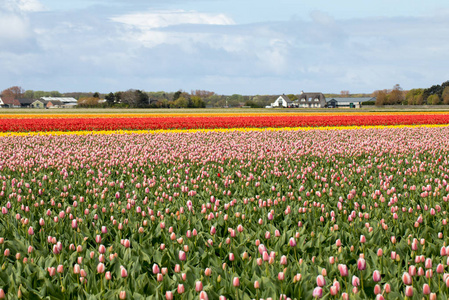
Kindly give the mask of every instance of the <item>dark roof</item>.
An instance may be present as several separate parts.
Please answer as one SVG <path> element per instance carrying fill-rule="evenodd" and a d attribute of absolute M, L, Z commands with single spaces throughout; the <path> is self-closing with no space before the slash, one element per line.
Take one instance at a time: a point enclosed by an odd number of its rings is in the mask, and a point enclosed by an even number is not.
<path fill-rule="evenodd" d="M 33 103 L 35 100 L 36 99 L 22 98 L 17 100 L 21 103 L 19 104 L 25 105 Z"/>
<path fill-rule="evenodd" d="M 282 97 L 286 102 L 291 103 L 292 102 L 289 97 L 288 97 L 284 94 L 279 97 Z"/>
<path fill-rule="evenodd" d="M 328 101 L 327 102 L 334 100 L 338 102 L 361 102 L 374 101 L 377 99 L 374 97 L 334 97 L 336 98 L 332 98 Z"/>
<path fill-rule="evenodd" d="M 325 97 L 323 93 L 317 92 L 310 92 L 304 93 L 304 92 L 300 94 L 298 99 L 308 99 L 310 98 L 317 99 L 321 100 L 326 98 Z"/>

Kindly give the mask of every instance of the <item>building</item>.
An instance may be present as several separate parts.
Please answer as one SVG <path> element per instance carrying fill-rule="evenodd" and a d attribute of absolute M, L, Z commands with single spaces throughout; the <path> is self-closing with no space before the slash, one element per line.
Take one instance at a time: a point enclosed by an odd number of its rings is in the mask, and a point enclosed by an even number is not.
<path fill-rule="evenodd" d="M 375 102 L 377 98 L 373 97 L 357 97 L 353 98 L 345 97 L 337 97 L 331 99 L 327 101 L 326 105 L 330 108 L 361 108 L 364 102 Z"/>
<path fill-rule="evenodd" d="M 77 105 L 77 101 L 75 98 L 71 97 L 41 97 L 40 99 L 47 101 L 59 101 L 55 103 L 63 103 L 59 106 L 62 107 L 72 107 Z"/>
<path fill-rule="evenodd" d="M 5 108 L 20 108 L 21 106 L 19 100 L 12 97 L 2 97 L 0 103 L 0 107 Z"/>
<path fill-rule="evenodd" d="M 19 101 L 19 102 L 22 108 L 30 108 L 32 103 L 36 100 L 34 99 L 26 98 L 22 98 L 17 100 Z"/>
<path fill-rule="evenodd" d="M 280 96 L 272 103 L 271 104 L 270 108 L 282 107 L 287 108 L 289 107 L 293 107 L 293 102 L 284 94 Z"/>
<path fill-rule="evenodd" d="M 294 103 L 296 107 L 305 108 L 322 108 L 326 107 L 326 100 L 325 95 L 319 92 L 308 92 L 306 93 L 302 91 L 298 99 Z"/>
<path fill-rule="evenodd" d="M 46 106 L 48 102 L 44 100 L 40 99 L 39 99 L 35 100 L 35 101 L 31 103 L 30 107 L 33 108 L 39 108 L 43 109 L 47 107 Z"/>

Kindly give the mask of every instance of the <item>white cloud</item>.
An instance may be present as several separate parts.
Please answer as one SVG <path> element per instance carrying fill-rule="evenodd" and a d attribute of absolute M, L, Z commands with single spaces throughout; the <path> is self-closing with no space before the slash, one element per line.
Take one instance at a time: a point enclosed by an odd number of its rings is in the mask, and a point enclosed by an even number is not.
<path fill-rule="evenodd" d="M 7 39 L 8 41 L 15 40 L 22 40 L 28 37 L 30 33 L 29 25 L 27 20 L 22 17 L 18 15 L 1 13 L 0 11 L 0 42 L 2 41 L 6 42 Z"/>
<path fill-rule="evenodd" d="M 223 14 L 215 14 L 201 13 L 193 11 L 175 10 L 177 11 L 159 11 L 144 13 L 133 13 L 111 18 L 113 21 L 136 27 L 143 30 L 148 30 L 182 24 L 197 24 L 220 25 L 231 25 L 235 22 L 230 18 Z"/>
<path fill-rule="evenodd" d="M 0 0 L 0 10 L 12 12 L 36 12 L 45 10 L 45 8 L 43 4 L 38 0 Z"/>
<path fill-rule="evenodd" d="M 28 14 L 32 12 L 42 11 L 44 8 L 42 4 L 37 0 L 0 0 L 0 42 L 3 46 L 1 50 L 5 51 L 9 49 L 16 49 L 24 48 L 23 45 L 26 44 L 26 40 L 30 38 L 33 34 L 32 28 L 31 28 Z"/>

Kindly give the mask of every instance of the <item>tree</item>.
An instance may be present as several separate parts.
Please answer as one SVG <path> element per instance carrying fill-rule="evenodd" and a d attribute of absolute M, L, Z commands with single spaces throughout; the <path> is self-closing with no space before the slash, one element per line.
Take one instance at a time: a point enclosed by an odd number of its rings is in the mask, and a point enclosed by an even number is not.
<path fill-rule="evenodd" d="M 427 103 L 431 105 L 436 105 L 440 104 L 440 99 L 438 95 L 436 94 L 432 95 L 430 95 L 427 100 Z"/>
<path fill-rule="evenodd" d="M 34 93 L 34 97 L 37 99 L 39 99 L 46 96 L 47 94 L 46 92 L 42 91 L 35 91 Z"/>
<path fill-rule="evenodd" d="M 449 86 L 446 86 L 443 91 L 442 94 L 442 99 L 444 104 L 448 105 L 449 103 Z"/>
<path fill-rule="evenodd" d="M 376 98 L 375 105 L 378 106 L 382 106 L 386 104 L 387 102 L 387 94 L 386 90 L 378 90 L 373 93 L 374 98 L 375 96 Z"/>
<path fill-rule="evenodd" d="M 206 106 L 206 105 L 203 99 L 198 96 L 194 96 L 192 97 L 191 98 L 191 99 L 193 103 L 193 107 L 198 108 L 205 108 Z"/>
<path fill-rule="evenodd" d="M 175 101 L 181 96 L 182 92 L 183 91 L 179 90 L 178 91 L 174 93 L 173 97 L 173 101 Z"/>
<path fill-rule="evenodd" d="M 25 91 L 22 87 L 18 86 L 15 86 L 11 87 L 2 91 L 2 96 L 6 98 L 17 99 L 23 98 Z"/>
<path fill-rule="evenodd" d="M 96 98 L 100 98 L 100 94 L 97 92 L 95 92 L 92 97 Z"/>
<path fill-rule="evenodd" d="M 412 89 L 406 93 L 404 104 L 412 105 L 416 105 L 419 99 L 418 100 L 418 96 L 421 96 L 421 98 L 420 102 L 422 103 L 422 99 L 423 89 Z"/>
<path fill-rule="evenodd" d="M 293 94 L 288 94 L 287 97 L 291 100 L 289 101 L 293 101 L 297 99 L 297 97 Z"/>
<path fill-rule="evenodd" d="M 24 98 L 29 99 L 34 99 L 34 91 L 32 90 L 26 90 L 24 94 Z"/>
<path fill-rule="evenodd" d="M 140 90 L 135 90 L 131 89 L 129 90 L 121 93 L 121 99 L 122 103 L 129 106 L 130 107 L 144 107 L 148 106 L 149 102 L 149 98 L 148 94 L 145 93 Z"/>
<path fill-rule="evenodd" d="M 181 96 L 175 101 L 174 102 L 174 106 L 180 108 L 187 108 L 188 104 L 188 100 L 183 96 Z"/>
<path fill-rule="evenodd" d="M 136 93 L 137 103 L 136 107 L 141 107 L 139 108 L 147 107 L 149 104 L 149 95 L 146 93 L 140 90 L 136 90 Z"/>
<path fill-rule="evenodd" d="M 396 84 L 393 88 L 389 94 L 388 99 L 388 104 L 393 105 L 397 104 L 401 104 L 404 100 L 404 94 L 402 89 L 399 84 Z"/>
<path fill-rule="evenodd" d="M 114 94 L 115 93 L 110 92 L 109 94 L 105 96 L 105 99 L 107 103 L 109 106 L 113 106 L 115 102 L 116 98 Z"/>
<path fill-rule="evenodd" d="M 340 93 L 341 97 L 349 97 L 350 94 L 348 90 L 342 90 Z"/>
<path fill-rule="evenodd" d="M 98 106 L 99 104 L 99 98 L 93 97 L 83 97 L 79 99 L 77 103 L 78 103 L 78 106 L 83 107 L 91 107 Z"/>

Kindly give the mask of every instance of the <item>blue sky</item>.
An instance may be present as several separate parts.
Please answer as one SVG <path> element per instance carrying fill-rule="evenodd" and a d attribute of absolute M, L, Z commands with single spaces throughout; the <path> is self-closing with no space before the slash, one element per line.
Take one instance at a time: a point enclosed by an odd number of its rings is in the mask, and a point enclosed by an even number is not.
<path fill-rule="evenodd" d="M 414 0 L 343 1 L 323 0 L 294 1 L 176 0 L 81 0 L 77 1 L 35 0 L 0 0 L 0 90 L 19 84 L 23 89 L 95 92 L 105 92 L 133 89 L 149 91 L 167 91 L 204 89 L 223 94 L 265 94 L 298 93 L 302 90 L 335 93 L 345 90 L 355 93 L 370 93 L 378 89 L 387 89 L 398 83 L 405 89 L 431 86 L 449 80 L 449 62 L 447 55 L 449 42 L 449 1 L 443 0 L 418 1 Z"/>

